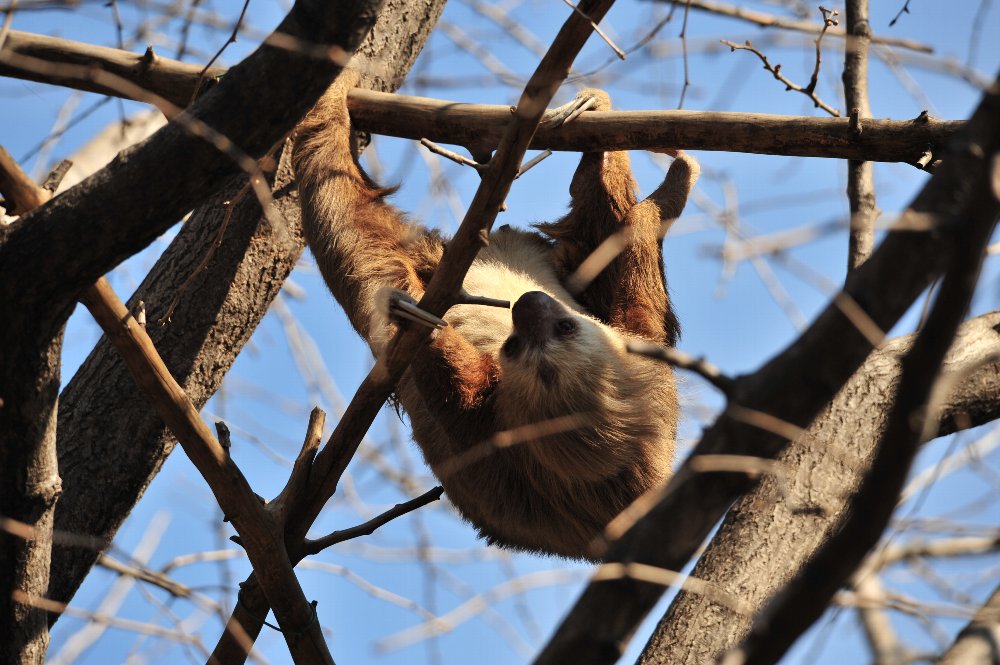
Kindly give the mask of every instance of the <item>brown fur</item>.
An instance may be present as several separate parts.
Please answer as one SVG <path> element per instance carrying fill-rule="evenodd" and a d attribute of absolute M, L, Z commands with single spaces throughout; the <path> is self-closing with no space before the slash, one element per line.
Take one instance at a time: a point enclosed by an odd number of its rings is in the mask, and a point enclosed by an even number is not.
<path fill-rule="evenodd" d="M 481 252 L 464 283 L 470 293 L 516 300 L 513 326 L 511 312 L 478 306 L 455 306 L 445 317 L 449 322 L 417 356 L 398 387 L 399 399 L 411 419 L 414 437 L 457 508 L 491 543 L 576 557 L 594 557 L 589 546 L 605 525 L 634 499 L 669 476 L 677 421 L 677 399 L 672 371 L 663 363 L 627 353 L 624 343 L 632 338 L 673 345 L 680 329 L 667 296 L 660 243 L 664 222 L 679 216 L 698 173 L 697 162 L 679 153 L 663 184 L 648 198 L 638 203 L 627 153 L 584 153 L 572 181 L 570 212 L 560 220 L 538 227 L 547 237 L 504 227 L 491 235 L 490 245 Z M 443 253 L 444 239 L 406 220 L 356 163 L 345 101 L 346 92 L 357 80 L 348 72 L 329 90 L 299 127 L 294 155 L 306 237 L 328 285 L 358 331 L 378 354 L 395 325 L 377 304 L 388 286 L 419 298 Z M 561 284 L 604 239 L 627 226 L 634 240 L 575 300 Z M 603 91 L 585 91 L 598 97 L 597 110 L 611 108 Z"/>

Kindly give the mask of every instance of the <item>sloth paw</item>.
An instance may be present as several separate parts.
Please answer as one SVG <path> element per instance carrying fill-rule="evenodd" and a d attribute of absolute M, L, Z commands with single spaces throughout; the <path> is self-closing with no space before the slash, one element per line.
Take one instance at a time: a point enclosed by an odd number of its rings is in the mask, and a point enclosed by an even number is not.
<path fill-rule="evenodd" d="M 597 89 L 586 89 L 579 92 L 574 100 L 551 111 L 547 112 L 545 120 L 540 125 L 546 128 L 555 128 L 572 121 L 588 110 L 605 111 L 611 109 L 610 98 L 604 91 Z"/>
<path fill-rule="evenodd" d="M 387 318 L 397 322 L 402 318 L 434 329 L 441 328 L 448 325 L 446 321 L 418 307 L 417 302 L 410 294 L 403 290 L 385 287 L 379 290 L 376 296 L 377 305 L 380 313 Z"/>

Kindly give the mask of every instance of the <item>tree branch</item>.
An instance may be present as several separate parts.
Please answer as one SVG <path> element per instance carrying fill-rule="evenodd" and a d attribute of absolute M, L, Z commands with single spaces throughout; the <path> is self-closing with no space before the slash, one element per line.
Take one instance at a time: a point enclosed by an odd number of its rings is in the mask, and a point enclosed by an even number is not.
<path fill-rule="evenodd" d="M 937 660 L 937 665 L 991 665 L 996 662 L 998 645 L 1000 641 L 1000 587 L 997 587 L 973 619 L 960 633 L 951 647 Z"/>
<path fill-rule="evenodd" d="M 942 364 L 972 300 L 986 248 L 995 226 L 996 210 L 991 218 L 983 216 L 975 223 L 967 224 L 949 249 L 948 265 L 929 317 L 901 364 L 901 373 L 894 402 L 872 464 L 852 499 L 843 525 L 757 617 L 750 634 L 726 662 L 766 665 L 777 662 L 805 630 L 822 615 L 836 591 L 846 582 L 871 548 L 875 546 L 888 524 L 919 446 L 938 428 L 932 390 L 939 384 Z M 985 163 L 969 175 L 982 193 L 973 198 L 992 198 L 995 208 L 998 197 L 992 182 L 1000 170 L 1000 144 L 981 145 L 971 136 L 969 143 L 961 147 L 968 158 Z M 978 110 L 988 110 L 1000 117 L 1000 84 L 999 80 Z"/>
<path fill-rule="evenodd" d="M 866 120 L 860 133 L 849 119 L 821 118 L 723 112 L 661 111 L 590 112 L 558 128 L 539 127 L 529 147 L 564 151 L 637 150 L 660 146 L 768 154 L 916 163 L 925 152 L 942 147 L 964 123 L 923 117 L 913 120 Z M 465 146 L 477 152 L 494 150 L 510 117 L 509 106 L 470 104 L 354 89 L 348 97 L 353 124 L 361 131 Z M 31 51 L 32 56 L 58 64 L 65 61 L 89 63 L 111 71 L 124 79 L 165 99 L 188 98 L 199 81 L 189 65 L 157 56 L 155 63 L 170 85 L 144 75 L 142 70 L 119 65 L 141 58 L 128 52 L 13 31 L 19 40 L 41 45 Z M 60 75 L 54 79 L 3 62 L 0 55 L 0 74 L 92 90 L 95 84 L 90 74 L 74 79 L 65 68 L 55 68 Z M 128 95 L 119 87 L 102 87 L 99 92 L 116 96 Z"/>
<path fill-rule="evenodd" d="M 848 34 L 845 52 L 845 63 L 842 75 L 847 109 L 855 134 L 866 132 L 871 112 L 868 90 L 868 53 L 871 40 L 871 30 L 868 17 L 868 0 L 847 0 L 845 10 L 846 29 Z M 849 269 L 853 270 L 863 263 L 871 254 L 874 243 L 874 225 L 878 216 L 872 162 L 852 159 L 848 161 L 848 179 L 847 190 L 851 219 L 848 257 Z"/>
<path fill-rule="evenodd" d="M 195 103 L 188 112 L 189 123 L 171 123 L 87 180 L 30 214 L 31 219 L 12 225 L 3 239 L 4 266 L 17 265 L 18 269 L 38 276 L 27 285 L 19 279 L 17 301 L 68 301 L 114 266 L 149 243 L 239 170 L 236 164 L 213 145 L 188 131 L 192 123 L 209 129 L 247 156 L 256 159 L 289 131 L 331 81 L 343 64 L 266 43 L 228 72 L 222 83 Z M 275 31 L 286 42 L 291 36 L 309 42 L 334 44 L 345 54 L 354 50 L 374 21 L 374 2 L 323 3 L 316 0 L 300 0 Z M 9 269 L 0 268 L 0 288 L 9 283 Z M 87 229 L 88 243 L 78 242 L 81 229 Z M 161 177 L 166 170 L 174 175 L 169 180 Z"/>
<path fill-rule="evenodd" d="M 209 69 L 201 76 L 204 66 L 156 56 L 151 46 L 141 55 L 114 48 L 92 45 L 65 39 L 11 30 L 0 54 L 0 75 L 56 85 L 117 97 L 124 95 L 120 87 L 105 85 L 80 71 L 80 67 L 98 66 L 105 71 L 132 82 L 179 107 L 187 106 L 199 84 L 199 80 L 203 78 L 201 93 L 207 92 L 226 70 L 218 68 Z M 55 69 L 51 73 L 43 72 L 18 65 L 12 55 L 23 56 L 55 65 L 74 65 Z"/>
<path fill-rule="evenodd" d="M 870 466 L 874 445 L 883 429 L 900 376 L 900 359 L 909 351 L 916 334 L 895 339 L 871 354 L 804 435 L 793 441 L 778 459 L 782 467 L 798 470 L 780 479 L 767 476 L 732 508 L 691 574 L 741 598 L 752 611 L 742 616 L 704 597 L 682 591 L 660 621 L 638 660 L 639 665 L 710 662 L 740 641 L 749 629 L 751 618 L 766 601 L 794 575 L 841 524 L 849 498 Z M 944 365 L 949 376 L 962 377 L 942 408 L 939 435 L 1000 419 L 1000 310 L 964 323 Z M 899 547 L 887 550 L 872 566 L 881 567 L 886 559 L 904 556 Z M 945 555 L 932 542 L 914 555 Z M 757 556 L 766 547 L 768 557 Z"/>

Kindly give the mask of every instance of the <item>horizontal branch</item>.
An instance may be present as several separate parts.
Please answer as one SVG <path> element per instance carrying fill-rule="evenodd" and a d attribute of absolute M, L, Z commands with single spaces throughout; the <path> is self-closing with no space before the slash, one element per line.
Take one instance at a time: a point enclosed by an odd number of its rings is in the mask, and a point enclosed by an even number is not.
<path fill-rule="evenodd" d="M 635 150 L 666 146 L 694 150 L 712 150 L 751 153 L 915 163 L 927 148 L 942 147 L 964 125 L 964 121 L 945 121 L 922 116 L 913 120 L 864 120 L 861 133 L 851 129 L 848 118 L 805 117 L 744 113 L 670 110 L 666 111 L 633 111 L 589 112 L 558 128 L 540 127 L 531 144 L 531 149 L 550 149 L 560 151 L 580 151 L 600 149 Z M 356 90 L 347 98 L 352 120 L 358 128 L 375 133 L 414 139 L 426 137 L 433 141 L 487 149 L 496 145 L 511 109 L 506 106 L 471 104 Z"/>
<path fill-rule="evenodd" d="M 8 34 L 0 60 L 0 76 L 4 76 L 46 83 L 118 97 L 123 96 L 123 92 L 87 77 L 76 75 L 72 68 L 53 74 L 45 74 L 9 63 L 11 54 L 27 56 L 53 64 L 80 65 L 97 65 L 103 70 L 130 81 L 183 108 L 189 104 L 204 70 L 203 66 L 161 57 L 155 54 L 151 45 L 143 55 L 119 49 L 88 44 L 71 40 L 12 30 Z M 203 92 L 226 70 L 218 68 L 212 68 L 204 72 L 205 84 L 201 87 Z"/>
<path fill-rule="evenodd" d="M 797 156 L 916 163 L 925 152 L 943 146 L 965 122 L 934 119 L 925 115 L 913 120 L 863 119 L 860 133 L 847 119 L 722 112 L 680 111 L 589 112 L 563 126 L 549 129 L 540 126 L 529 148 L 565 151 L 586 151 L 600 149 L 635 150 L 667 146 L 693 150 L 711 150 Z M 353 125 L 362 130 L 379 134 L 465 146 L 477 154 L 495 149 L 511 116 L 510 106 L 471 104 L 355 89 L 348 96 Z M 8 41 L 15 53 L 24 52 L 51 63 L 90 64 L 106 70 L 165 99 L 189 101 L 197 83 L 200 67 L 156 56 L 146 65 L 146 57 L 120 50 L 13 31 Z M 116 96 L 128 96 L 128 90 L 103 86 L 92 77 L 57 68 L 57 74 L 46 75 L 10 64 L 0 55 L 0 75 L 56 84 Z"/>

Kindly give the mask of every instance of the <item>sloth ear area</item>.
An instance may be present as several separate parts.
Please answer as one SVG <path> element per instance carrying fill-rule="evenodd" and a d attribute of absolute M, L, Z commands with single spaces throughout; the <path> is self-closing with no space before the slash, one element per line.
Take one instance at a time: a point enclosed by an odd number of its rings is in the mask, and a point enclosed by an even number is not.
<path fill-rule="evenodd" d="M 435 329 L 439 329 L 449 325 L 446 321 L 418 307 L 417 302 L 409 293 L 400 289 L 384 287 L 377 291 L 375 299 L 376 309 L 385 320 L 390 320 L 398 324 L 405 320 Z"/>

